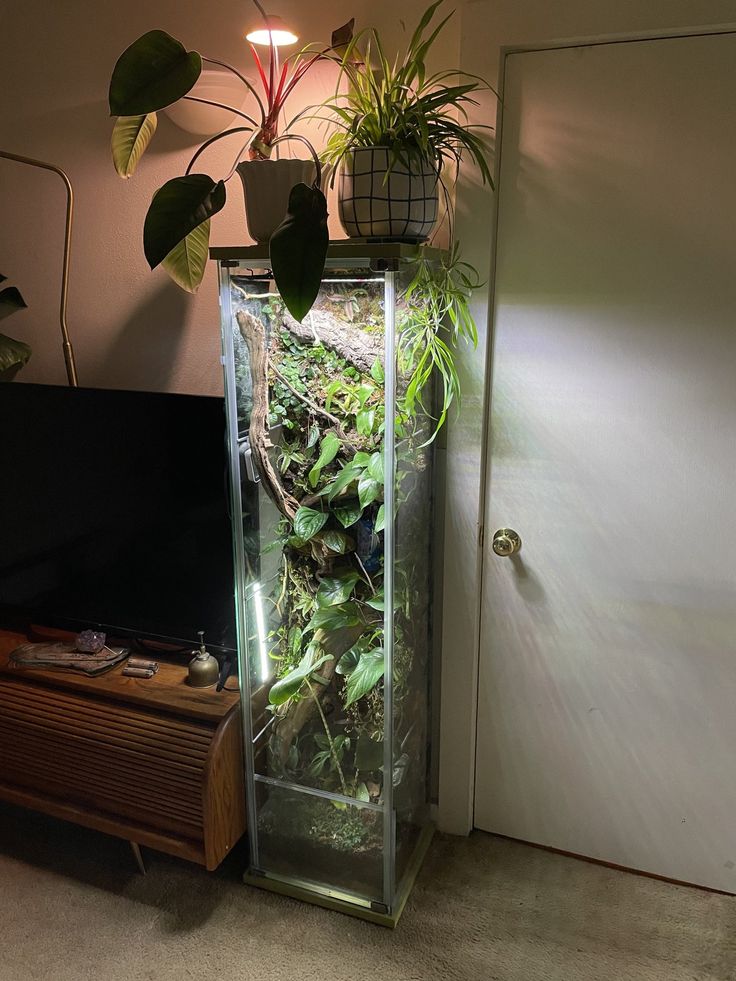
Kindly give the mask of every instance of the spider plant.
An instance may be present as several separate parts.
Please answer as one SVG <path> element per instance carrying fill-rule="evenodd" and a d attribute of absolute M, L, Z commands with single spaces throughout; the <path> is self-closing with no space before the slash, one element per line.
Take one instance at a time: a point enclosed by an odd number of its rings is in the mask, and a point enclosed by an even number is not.
<path fill-rule="evenodd" d="M 443 0 L 436 0 L 424 12 L 404 52 L 391 61 L 376 28 L 365 28 L 352 38 L 339 61 L 340 71 L 335 95 L 319 108 L 328 110 L 327 118 L 336 128 L 327 141 L 325 158 L 337 166 L 354 148 L 376 146 L 389 148 L 392 167 L 398 161 L 408 166 L 413 158 L 430 161 L 440 174 L 447 164 L 453 165 L 456 173 L 465 153 L 478 165 L 483 182 L 493 187 L 492 175 L 486 159 L 487 147 L 483 132 L 493 127 L 469 122 L 468 108 L 479 105 L 473 95 L 483 89 L 494 90 L 481 78 L 454 68 L 427 74 L 426 61 L 431 50 L 454 11 L 432 26 Z"/>
<path fill-rule="evenodd" d="M 185 290 L 195 293 L 201 283 L 208 255 L 210 220 L 226 203 L 226 184 L 236 172 L 237 163 L 247 151 L 249 159 L 268 159 L 277 143 L 287 139 L 306 144 L 316 162 L 317 178 L 312 187 L 297 185 L 292 191 L 285 223 L 275 232 L 271 258 L 275 278 L 288 308 L 301 321 L 315 298 L 327 248 L 326 201 L 320 187 L 320 169 L 316 153 L 305 138 L 291 133 L 279 136 L 279 120 L 285 102 L 315 62 L 342 49 L 352 39 L 352 21 L 335 31 L 330 46 L 317 48 L 310 44 L 280 65 L 276 48 L 271 40 L 267 64 L 250 45 L 262 92 L 232 65 L 185 49 L 181 42 L 161 30 L 151 30 L 133 42 L 119 58 L 112 74 L 109 93 L 110 114 L 117 117 L 112 136 L 113 163 L 121 178 L 131 177 L 156 131 L 157 111 L 183 98 L 228 110 L 240 118 L 241 124 L 220 133 L 205 142 L 193 156 L 183 175 L 167 181 L 154 195 L 144 223 L 144 252 L 152 270 L 161 264 L 173 280 Z M 253 97 L 257 106 L 255 117 L 239 109 L 189 94 L 201 74 L 203 61 L 233 71 Z M 215 180 L 207 174 L 193 172 L 194 165 L 206 149 L 223 138 L 249 133 L 225 179 Z M 268 25 L 268 18 L 259 0 L 252 0 Z"/>

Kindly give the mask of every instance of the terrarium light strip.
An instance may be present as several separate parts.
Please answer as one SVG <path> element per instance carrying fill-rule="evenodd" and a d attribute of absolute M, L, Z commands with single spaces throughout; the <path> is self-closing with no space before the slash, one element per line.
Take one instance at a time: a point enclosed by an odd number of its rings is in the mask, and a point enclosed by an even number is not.
<path fill-rule="evenodd" d="M 255 773 L 254 780 L 282 790 L 294 791 L 309 796 L 313 796 L 369 810 L 380 812 L 384 812 L 384 805 L 362 800 L 352 797 L 314 787 L 305 786 L 280 779 Z"/>

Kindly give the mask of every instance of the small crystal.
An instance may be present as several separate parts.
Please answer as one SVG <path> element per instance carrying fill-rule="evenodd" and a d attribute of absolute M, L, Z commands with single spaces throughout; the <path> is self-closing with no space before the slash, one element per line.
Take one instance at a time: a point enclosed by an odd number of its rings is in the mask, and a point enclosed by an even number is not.
<path fill-rule="evenodd" d="M 106 640 L 106 633 L 89 630 L 84 630 L 77 637 L 77 650 L 81 652 L 92 653 L 97 653 L 104 648 Z"/>

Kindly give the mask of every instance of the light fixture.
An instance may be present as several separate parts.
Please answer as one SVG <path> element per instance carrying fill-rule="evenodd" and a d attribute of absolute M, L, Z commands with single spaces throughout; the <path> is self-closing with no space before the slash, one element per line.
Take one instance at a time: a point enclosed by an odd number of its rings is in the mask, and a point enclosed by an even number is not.
<path fill-rule="evenodd" d="M 272 43 L 275 47 L 293 44 L 298 40 L 298 36 L 287 27 L 282 18 L 276 15 L 267 15 L 266 23 L 251 30 L 246 35 L 246 39 L 253 44 L 268 46 Z"/>

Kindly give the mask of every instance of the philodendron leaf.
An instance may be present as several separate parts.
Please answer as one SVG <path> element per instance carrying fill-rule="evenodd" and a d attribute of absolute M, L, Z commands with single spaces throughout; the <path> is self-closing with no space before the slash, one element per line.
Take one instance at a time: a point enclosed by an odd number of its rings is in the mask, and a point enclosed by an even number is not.
<path fill-rule="evenodd" d="M 378 510 L 375 521 L 373 530 L 376 535 L 385 528 L 385 505 L 381 504 Z"/>
<path fill-rule="evenodd" d="M 315 536 L 325 547 L 336 554 L 344 554 L 354 549 L 355 545 L 354 540 L 343 532 L 333 529 L 326 529 Z"/>
<path fill-rule="evenodd" d="M 156 112 L 152 112 L 144 115 L 122 116 L 116 120 L 111 139 L 111 148 L 114 166 L 118 175 L 125 179 L 131 178 L 141 157 L 151 140 L 156 130 L 157 124 Z"/>
<path fill-rule="evenodd" d="M 175 283 L 185 290 L 191 293 L 196 293 L 202 281 L 206 267 L 208 256 L 210 233 L 210 219 L 207 219 L 178 243 L 162 262 L 163 267 Z"/>
<path fill-rule="evenodd" d="M 322 469 L 332 461 L 336 456 L 341 444 L 340 440 L 335 433 L 329 431 L 321 441 L 319 457 L 309 472 L 308 478 L 310 486 L 314 487 L 318 480 Z"/>
<path fill-rule="evenodd" d="M 358 484 L 358 492 L 360 505 L 364 508 L 378 497 L 383 487 L 366 471 L 361 477 Z"/>
<path fill-rule="evenodd" d="M 358 663 L 350 674 L 347 681 L 347 697 L 345 703 L 346 708 L 369 692 L 384 675 L 384 649 L 379 647 L 362 654 Z"/>
<path fill-rule="evenodd" d="M 301 507 L 297 510 L 294 520 L 294 530 L 297 536 L 304 541 L 308 541 L 316 535 L 324 525 L 328 519 L 328 513 L 319 511 L 306 507 Z"/>
<path fill-rule="evenodd" d="M 27 306 L 19 290 L 15 287 L 7 287 L 0 291 L 0 320 L 6 317 Z"/>
<path fill-rule="evenodd" d="M 357 503 L 353 502 L 351 503 L 334 509 L 334 513 L 343 528 L 348 528 L 354 524 L 362 515 L 362 507 Z"/>
<path fill-rule="evenodd" d="M 223 181 L 214 182 L 207 174 L 192 174 L 171 179 L 156 192 L 147 213 L 144 225 L 144 252 L 152 270 L 159 265 L 180 242 L 196 228 L 223 208 L 226 200 L 225 186 Z"/>
<path fill-rule="evenodd" d="M 319 608 L 315 611 L 305 629 L 329 632 L 356 625 L 360 622 L 358 614 L 358 609 L 355 603 L 349 602 L 341 605 Z"/>
<path fill-rule="evenodd" d="M 349 571 L 339 576 L 329 577 L 322 577 L 316 596 L 316 602 L 321 607 L 326 607 L 344 603 L 349 599 L 357 582 L 360 578 L 359 574 L 353 571 Z"/>
<path fill-rule="evenodd" d="M 313 305 L 320 287 L 329 240 L 327 225 L 327 205 L 325 196 L 320 189 L 300 183 L 293 187 L 290 194 L 287 215 L 270 239 L 270 260 L 276 286 L 288 310 L 297 321 L 301 322 Z"/>
<path fill-rule="evenodd" d="M 354 671 L 358 664 L 362 655 L 372 648 L 371 636 L 363 636 L 353 646 L 343 653 L 339 659 L 335 669 L 337 673 L 347 677 Z"/>
<path fill-rule="evenodd" d="M 325 655 L 314 661 L 313 656 L 310 652 L 302 660 L 299 665 L 282 678 L 269 690 L 269 702 L 273 705 L 281 705 L 297 694 L 306 680 L 325 662 L 332 659 L 332 655 Z"/>
<path fill-rule="evenodd" d="M 109 90 L 109 107 L 111 116 L 129 116 L 144 115 L 166 107 L 177 101 L 189 92 L 199 78 L 202 68 L 202 57 L 196 52 L 188 52 L 180 42 L 162 30 L 152 30 L 137 39 L 121 55 L 114 68 Z"/>
<path fill-rule="evenodd" d="M 26 364 L 30 358 L 32 352 L 30 347 L 26 344 L 2 334 L 0 334 L 0 375 L 5 372 L 15 368 L 19 368 Z"/>

